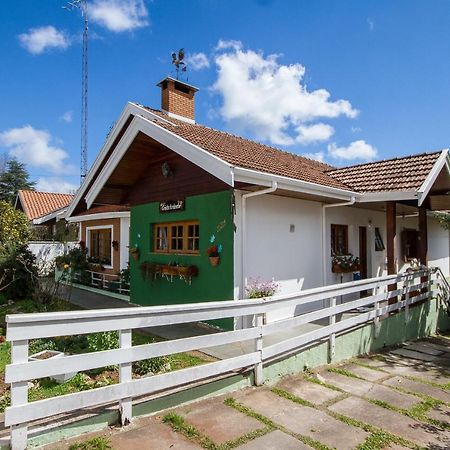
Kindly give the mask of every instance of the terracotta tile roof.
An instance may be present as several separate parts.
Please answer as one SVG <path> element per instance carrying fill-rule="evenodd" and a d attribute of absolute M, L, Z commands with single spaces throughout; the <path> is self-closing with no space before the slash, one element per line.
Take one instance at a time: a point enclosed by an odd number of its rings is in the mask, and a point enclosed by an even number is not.
<path fill-rule="evenodd" d="M 19 190 L 18 196 L 24 212 L 29 220 L 32 220 L 44 216 L 62 208 L 67 207 L 74 197 L 74 195 L 70 194 L 53 193 L 23 190 Z"/>
<path fill-rule="evenodd" d="M 169 124 L 159 120 L 157 124 L 227 162 L 231 165 L 318 184 L 331 187 L 349 190 L 348 186 L 340 180 L 325 173 L 334 167 L 327 164 L 275 148 L 198 124 L 192 124 L 169 117 L 161 111 L 146 107 L 150 111 L 173 123 L 174 125 Z"/>
<path fill-rule="evenodd" d="M 93 207 L 93 208 L 83 211 L 82 211 L 75 215 L 75 217 L 78 216 L 82 216 L 95 214 L 99 213 L 118 212 L 126 212 L 130 211 L 130 208 L 126 206 L 120 205 L 103 205 L 101 206 Z"/>
<path fill-rule="evenodd" d="M 439 152 L 427 153 L 363 164 L 336 169 L 328 170 L 327 174 L 331 177 L 349 186 L 354 190 L 358 192 L 402 191 L 417 190 L 423 183 L 441 154 L 440 150 Z"/>

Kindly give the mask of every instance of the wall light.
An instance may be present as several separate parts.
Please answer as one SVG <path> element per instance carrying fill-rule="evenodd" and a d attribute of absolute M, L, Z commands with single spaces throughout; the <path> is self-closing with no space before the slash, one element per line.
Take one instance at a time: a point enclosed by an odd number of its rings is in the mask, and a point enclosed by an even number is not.
<path fill-rule="evenodd" d="M 173 172 L 170 166 L 167 162 L 164 162 L 161 167 L 162 173 L 165 178 L 169 178 L 169 177 L 173 176 Z"/>

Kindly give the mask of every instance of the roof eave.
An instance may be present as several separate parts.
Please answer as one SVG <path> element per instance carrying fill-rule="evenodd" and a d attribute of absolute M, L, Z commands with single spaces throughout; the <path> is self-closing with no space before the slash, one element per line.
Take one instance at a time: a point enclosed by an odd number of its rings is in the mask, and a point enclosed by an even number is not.
<path fill-rule="evenodd" d="M 351 200 L 354 196 L 357 200 L 361 194 L 350 190 L 346 190 L 309 182 L 287 177 L 240 167 L 234 167 L 234 176 L 235 182 L 240 182 L 263 186 L 270 186 L 273 181 L 278 182 L 278 189 L 296 192 L 301 192 L 306 194 L 315 195 L 323 197 L 331 197 L 340 200 Z"/>
<path fill-rule="evenodd" d="M 430 172 L 423 183 L 420 187 L 417 192 L 418 200 L 418 206 L 422 205 L 442 169 L 445 165 L 448 172 L 450 173 L 450 166 L 449 149 L 443 149 L 440 156 L 439 156 Z"/>

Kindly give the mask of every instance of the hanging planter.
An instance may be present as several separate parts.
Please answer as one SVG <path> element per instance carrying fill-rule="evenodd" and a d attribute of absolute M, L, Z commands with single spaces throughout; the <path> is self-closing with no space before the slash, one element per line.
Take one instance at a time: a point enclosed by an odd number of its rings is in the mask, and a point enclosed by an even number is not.
<path fill-rule="evenodd" d="M 207 255 L 208 255 L 211 266 L 215 267 L 219 265 L 220 261 L 220 255 L 222 251 L 222 247 L 219 243 L 219 245 L 213 245 L 209 247 L 206 251 Z"/>
<path fill-rule="evenodd" d="M 209 259 L 211 266 L 215 267 L 219 265 L 220 261 L 220 256 L 210 256 Z"/>

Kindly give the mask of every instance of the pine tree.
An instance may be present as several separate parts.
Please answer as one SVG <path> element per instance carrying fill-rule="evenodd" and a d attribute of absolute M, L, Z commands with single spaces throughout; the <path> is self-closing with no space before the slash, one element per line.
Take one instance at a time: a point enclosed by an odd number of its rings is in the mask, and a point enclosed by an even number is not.
<path fill-rule="evenodd" d="M 11 204 L 14 204 L 19 190 L 35 190 L 35 182 L 31 182 L 29 179 L 29 174 L 24 164 L 18 161 L 13 157 L 6 162 L 5 170 L 0 175 L 0 200 L 4 200 Z"/>

